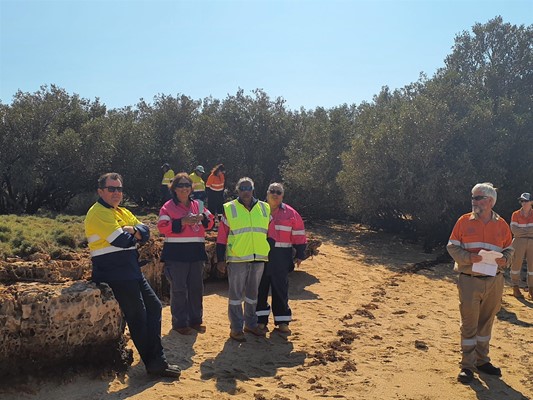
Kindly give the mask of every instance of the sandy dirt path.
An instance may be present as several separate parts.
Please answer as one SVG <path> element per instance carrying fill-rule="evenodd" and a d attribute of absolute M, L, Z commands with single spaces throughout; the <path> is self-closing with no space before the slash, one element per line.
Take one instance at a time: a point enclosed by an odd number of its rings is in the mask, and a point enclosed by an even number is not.
<path fill-rule="evenodd" d="M 165 306 L 163 318 L 163 342 L 169 360 L 180 365 L 183 370 L 181 381 L 148 379 L 135 353 L 135 362 L 126 374 L 119 377 L 78 375 L 59 382 L 29 383 L 14 390 L 0 392 L 0 399 L 40 399 L 45 400 L 70 399 L 252 399 L 256 400 L 311 399 L 465 399 L 508 400 L 533 398 L 533 302 L 512 297 L 506 285 L 502 306 L 493 331 L 491 354 L 493 362 L 503 369 L 502 379 L 478 374 L 473 384 L 464 386 L 456 381 L 460 356 L 458 298 L 451 264 L 441 264 L 413 273 L 404 272 L 405 267 L 435 257 L 423 253 L 419 246 L 403 242 L 396 236 L 365 230 L 356 226 L 313 224 L 307 230 L 323 241 L 319 255 L 303 263 L 290 277 L 290 294 L 294 320 L 291 325 L 294 334 L 286 337 L 272 331 L 264 339 L 248 335 L 247 343 L 240 344 L 228 338 L 229 330 L 227 315 L 227 282 L 206 282 L 204 303 L 207 332 L 201 335 L 183 336 L 170 330 L 170 310 Z"/>

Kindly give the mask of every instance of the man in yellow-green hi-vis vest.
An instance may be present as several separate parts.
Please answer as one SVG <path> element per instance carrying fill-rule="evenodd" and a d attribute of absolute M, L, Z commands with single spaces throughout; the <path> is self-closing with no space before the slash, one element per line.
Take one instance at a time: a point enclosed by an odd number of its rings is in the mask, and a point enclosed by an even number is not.
<path fill-rule="evenodd" d="M 266 332 L 258 327 L 256 311 L 258 290 L 264 267 L 264 263 L 268 260 L 269 246 L 267 239 L 267 234 L 270 217 L 270 208 L 268 204 L 253 197 L 254 183 L 251 178 L 245 177 L 238 180 L 236 187 L 238 195 L 237 199 L 224 204 L 224 214 L 220 223 L 217 240 L 217 269 L 223 273 L 228 272 L 229 291 L 228 296 L 229 301 L 228 312 L 230 323 L 230 338 L 240 342 L 246 341 L 244 332 L 251 333 L 257 336 L 265 336 Z"/>

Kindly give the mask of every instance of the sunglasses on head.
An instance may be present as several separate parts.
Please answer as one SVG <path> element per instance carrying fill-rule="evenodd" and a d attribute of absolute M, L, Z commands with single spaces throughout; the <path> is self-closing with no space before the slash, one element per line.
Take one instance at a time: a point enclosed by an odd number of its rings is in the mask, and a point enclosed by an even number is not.
<path fill-rule="evenodd" d="M 174 186 L 176 186 L 176 188 L 187 188 L 193 186 L 189 183 L 178 183 Z"/>
<path fill-rule="evenodd" d="M 471 199 L 477 201 L 484 200 L 482 199 L 486 199 L 490 196 L 479 195 L 477 196 L 472 196 Z"/>
<path fill-rule="evenodd" d="M 111 193 L 117 192 L 122 193 L 123 191 L 123 187 L 119 186 L 106 186 L 108 187 L 104 187 L 101 189 L 106 189 Z"/>
<path fill-rule="evenodd" d="M 253 187 L 249 186 L 239 186 L 238 189 L 240 191 L 253 191 Z"/>
<path fill-rule="evenodd" d="M 281 190 L 271 189 L 269 191 L 270 194 L 282 195 L 284 193 Z"/>

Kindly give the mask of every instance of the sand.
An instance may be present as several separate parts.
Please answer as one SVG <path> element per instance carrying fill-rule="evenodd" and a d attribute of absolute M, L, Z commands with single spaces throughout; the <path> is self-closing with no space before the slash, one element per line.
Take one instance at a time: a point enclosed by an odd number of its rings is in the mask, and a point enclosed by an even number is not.
<path fill-rule="evenodd" d="M 247 334 L 248 342 L 240 344 L 230 339 L 227 313 L 227 282 L 206 282 L 204 304 L 207 333 L 184 337 L 170 329 L 170 310 L 166 305 L 163 312 L 163 343 L 169 360 L 184 369 L 180 381 L 150 379 L 146 374 L 137 354 L 134 363 L 124 376 L 79 374 L 46 382 L 36 381 L 0 392 L 0 399 L 70 399 L 256 399 L 471 399 L 504 400 L 533 398 L 533 302 L 527 299 L 519 300 L 511 296 L 511 288 L 506 285 L 501 310 L 495 322 L 491 344 L 492 362 L 502 368 L 503 378 L 480 374 L 470 386 L 455 381 L 459 370 L 459 319 L 456 277 L 450 263 L 437 265 L 414 273 L 406 273 L 404 267 L 436 257 L 424 253 L 419 245 L 404 242 L 397 236 L 369 231 L 361 227 L 338 224 L 312 224 L 307 229 L 323 241 L 319 255 L 303 263 L 290 277 L 290 304 L 293 311 L 292 334 L 287 337 L 272 330 L 264 339 Z"/>

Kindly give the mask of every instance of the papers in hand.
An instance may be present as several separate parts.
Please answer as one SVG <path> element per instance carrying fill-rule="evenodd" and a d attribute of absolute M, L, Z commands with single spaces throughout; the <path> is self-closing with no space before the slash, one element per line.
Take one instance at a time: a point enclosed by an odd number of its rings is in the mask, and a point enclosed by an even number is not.
<path fill-rule="evenodd" d="M 472 271 L 478 273 L 491 276 L 495 276 L 497 272 L 498 266 L 495 260 L 498 258 L 504 257 L 502 253 L 496 251 L 492 251 L 480 250 L 478 254 L 482 257 L 482 261 L 473 264 Z"/>

